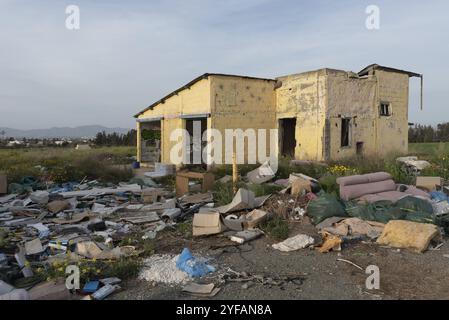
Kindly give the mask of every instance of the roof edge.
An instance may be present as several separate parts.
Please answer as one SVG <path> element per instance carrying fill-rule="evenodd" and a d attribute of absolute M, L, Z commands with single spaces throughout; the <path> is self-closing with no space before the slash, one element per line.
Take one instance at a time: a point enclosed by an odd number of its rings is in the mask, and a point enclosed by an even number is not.
<path fill-rule="evenodd" d="M 134 118 L 136 118 L 145 112 L 153 108 L 157 105 L 164 102 L 166 100 L 184 90 L 189 88 L 196 83 L 204 79 L 206 79 L 210 76 L 217 76 L 234 77 L 247 79 L 258 80 L 268 81 L 272 81 L 276 82 L 276 80 L 274 79 L 254 77 L 229 74 L 215 73 L 205 73 L 195 78 L 183 86 L 173 91 L 157 101 L 152 104 L 141 111 L 134 115 Z"/>
<path fill-rule="evenodd" d="M 422 77 L 422 74 L 417 73 L 399 69 L 383 66 L 376 64 L 371 64 L 366 67 L 360 71 L 358 73 L 359 76 L 363 76 L 368 74 L 370 70 L 381 70 L 391 72 L 406 74 L 410 77 Z"/>

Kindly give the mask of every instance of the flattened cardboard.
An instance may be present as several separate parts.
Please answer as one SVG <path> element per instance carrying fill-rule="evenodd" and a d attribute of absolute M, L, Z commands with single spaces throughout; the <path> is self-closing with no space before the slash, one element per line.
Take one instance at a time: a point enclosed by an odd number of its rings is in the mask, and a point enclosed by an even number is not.
<path fill-rule="evenodd" d="M 416 179 L 416 187 L 424 189 L 428 191 L 436 191 L 436 186 L 441 186 L 441 178 L 439 177 L 430 177 L 418 176 Z"/>

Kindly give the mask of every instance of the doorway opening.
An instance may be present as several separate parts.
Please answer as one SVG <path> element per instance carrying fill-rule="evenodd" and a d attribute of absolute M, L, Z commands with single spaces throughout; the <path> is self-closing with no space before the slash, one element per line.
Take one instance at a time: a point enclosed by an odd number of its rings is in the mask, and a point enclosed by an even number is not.
<path fill-rule="evenodd" d="M 279 120 L 280 138 L 280 144 L 281 156 L 294 157 L 295 153 L 296 141 L 295 135 L 296 129 L 296 118 L 287 118 Z"/>
<path fill-rule="evenodd" d="M 206 147 L 207 143 L 202 141 L 203 134 L 207 128 L 207 118 L 194 118 L 190 119 L 185 119 L 185 127 L 189 135 L 189 145 L 186 145 L 188 154 L 189 164 L 195 166 L 199 165 L 203 167 L 207 167 L 206 163 L 204 162 L 202 157 L 203 149 Z"/>
<path fill-rule="evenodd" d="M 158 121 L 144 122 L 141 123 L 141 146 L 140 144 L 141 157 L 140 161 L 143 163 L 151 163 L 160 162 L 161 158 L 161 122 L 159 119 Z"/>

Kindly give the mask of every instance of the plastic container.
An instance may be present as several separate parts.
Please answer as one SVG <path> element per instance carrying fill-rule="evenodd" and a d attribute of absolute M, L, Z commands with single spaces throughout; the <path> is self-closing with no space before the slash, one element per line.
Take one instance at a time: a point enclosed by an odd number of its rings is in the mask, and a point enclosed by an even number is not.
<path fill-rule="evenodd" d="M 135 169 L 139 169 L 140 167 L 140 162 L 136 161 L 135 160 L 132 164 L 132 168 Z"/>

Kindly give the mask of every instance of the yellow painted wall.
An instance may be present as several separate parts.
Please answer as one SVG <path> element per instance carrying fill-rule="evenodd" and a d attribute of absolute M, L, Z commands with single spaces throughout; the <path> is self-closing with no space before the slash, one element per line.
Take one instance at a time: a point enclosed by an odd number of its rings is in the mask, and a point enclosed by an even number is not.
<path fill-rule="evenodd" d="M 296 118 L 296 139 L 295 158 L 303 160 L 336 160 L 356 156 L 356 142 L 363 142 L 363 154 L 367 156 L 377 154 L 382 156 L 393 152 L 398 153 L 406 153 L 408 148 L 408 75 L 376 70 L 375 75 L 359 78 L 355 75 L 341 70 L 323 69 L 279 78 L 283 85 L 276 90 L 277 119 L 288 118 Z M 341 126 L 342 118 L 351 118 L 350 145 L 346 147 L 341 147 Z M 379 116 L 379 101 L 391 102 L 392 115 L 388 117 Z"/>
<path fill-rule="evenodd" d="M 408 75 L 404 74 L 388 72 L 378 70 L 375 75 L 378 80 L 378 102 L 384 101 L 389 102 L 392 109 L 392 115 L 388 117 L 378 115 L 377 137 L 378 151 L 380 155 L 387 155 L 391 153 L 400 153 L 404 154 L 408 152 L 408 106 L 409 84 L 409 79 Z"/>
<path fill-rule="evenodd" d="M 239 128 L 244 131 L 251 128 L 258 129 L 267 129 L 266 134 L 267 157 L 270 151 L 269 133 L 268 129 L 276 129 L 275 106 L 275 93 L 274 91 L 275 81 L 259 79 L 251 79 L 239 77 L 219 76 L 214 75 L 210 77 L 211 81 L 211 104 L 212 108 L 211 127 L 217 129 L 221 132 L 223 139 L 223 163 L 225 159 L 225 150 L 224 145 L 225 133 L 225 129 L 235 129 Z M 245 140 L 245 162 L 247 162 L 248 145 Z M 277 154 L 277 150 L 273 151 Z"/>
<path fill-rule="evenodd" d="M 351 78 L 348 73 L 343 71 L 330 71 L 327 76 L 328 86 L 328 95 L 327 118 L 329 122 L 329 129 L 330 135 L 326 138 L 327 148 L 329 153 L 328 158 L 332 160 L 356 156 L 356 142 L 363 142 L 363 155 L 373 155 L 376 151 L 376 139 L 375 128 L 377 115 L 376 100 L 376 91 L 377 83 L 375 77 L 363 78 Z M 342 118 L 351 118 L 351 124 L 350 145 L 347 147 L 341 147 L 341 129 Z"/>
<path fill-rule="evenodd" d="M 181 118 L 182 115 L 199 114 L 210 113 L 211 108 L 210 99 L 210 79 L 202 79 L 191 86 L 190 89 L 181 90 L 178 94 L 167 99 L 164 103 L 160 103 L 151 110 L 146 111 L 138 117 L 139 119 L 146 118 L 157 117 L 161 116 L 164 117 L 161 124 L 161 149 L 162 147 L 161 160 L 162 163 L 170 163 L 170 150 L 177 142 L 170 142 L 170 134 L 175 129 L 185 127 L 184 122 Z M 138 140 L 140 139 L 140 132 L 138 132 Z M 138 147 L 141 143 L 138 141 Z M 141 156 L 139 152 L 137 156 Z"/>
<path fill-rule="evenodd" d="M 296 118 L 296 137 L 295 159 L 317 160 L 318 161 L 323 160 L 323 135 L 325 120 L 326 92 L 326 78 L 325 69 L 321 70 L 286 76 L 277 79 L 282 82 L 282 86 L 276 90 L 277 119 L 288 118 Z"/>
<path fill-rule="evenodd" d="M 278 120 L 285 118 L 296 118 L 296 137 L 295 158 L 306 160 L 334 160 L 354 156 L 356 152 L 356 142 L 363 142 L 364 154 L 368 156 L 374 154 L 385 155 L 391 152 L 406 153 L 408 148 L 408 75 L 377 70 L 374 75 L 362 78 L 353 77 L 345 71 L 329 69 L 320 70 L 280 77 L 275 81 L 229 76 L 212 75 L 193 84 L 189 89 L 185 89 L 140 115 L 139 118 L 162 117 L 161 129 L 162 163 L 170 163 L 170 150 L 176 142 L 170 142 L 170 134 L 174 129 L 185 128 L 185 122 L 180 116 L 186 115 L 211 113 L 211 117 L 207 119 L 207 127 L 221 130 L 223 139 L 223 161 L 225 156 L 224 147 L 225 129 L 278 129 Z M 341 147 L 341 118 L 351 117 L 352 129 L 349 147 Z M 380 117 L 379 112 L 379 101 L 386 101 L 391 104 L 392 112 L 391 117 Z M 140 161 L 140 125 L 137 123 L 138 137 L 138 158 Z M 265 144 L 269 146 L 269 132 Z"/>

